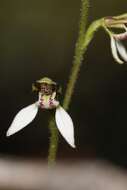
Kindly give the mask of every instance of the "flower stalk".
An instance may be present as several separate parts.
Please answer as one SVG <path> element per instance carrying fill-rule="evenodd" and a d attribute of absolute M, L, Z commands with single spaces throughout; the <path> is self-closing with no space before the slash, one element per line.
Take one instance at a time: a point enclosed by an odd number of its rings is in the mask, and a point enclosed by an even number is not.
<path fill-rule="evenodd" d="M 71 72 L 64 97 L 63 106 L 66 111 L 69 107 L 74 90 L 74 89 L 78 76 L 83 59 L 84 54 L 87 48 L 93 37 L 95 32 L 103 25 L 103 19 L 98 19 L 100 20 L 94 21 L 88 28 L 86 32 L 86 28 L 87 20 L 88 13 L 89 1 L 87 0 L 82 0 L 81 17 L 79 28 L 79 33 L 78 38 L 75 49 L 75 54 L 72 67 Z M 48 159 L 49 166 L 52 165 L 54 165 L 56 159 L 56 155 L 58 146 L 58 134 L 55 130 L 51 130 L 51 126 L 53 129 L 55 126 L 55 122 L 53 127 L 53 122 L 51 119 L 49 126 L 49 127 L 51 134 L 49 150 L 49 154 Z M 55 137 L 56 139 L 52 138 Z M 56 145 L 54 146 L 51 145 Z"/>
<path fill-rule="evenodd" d="M 103 20 L 104 19 L 100 19 L 96 21 L 95 21 L 89 26 L 87 30 L 81 37 L 79 35 L 79 39 L 76 45 L 76 47 L 74 59 L 72 68 L 68 84 L 67 83 L 67 88 L 65 94 L 64 102 L 63 103 L 63 107 L 66 109 L 68 109 L 69 106 L 71 101 L 71 98 L 73 94 L 74 89 L 78 76 L 83 59 L 85 52 L 94 35 L 94 34 L 99 28 L 100 27 L 102 26 Z"/>
<path fill-rule="evenodd" d="M 73 93 L 77 78 L 78 78 L 78 72 L 79 74 L 81 64 L 83 59 L 84 49 L 83 50 L 82 45 L 84 40 L 84 36 L 86 31 L 87 22 L 88 18 L 89 0 L 81 0 L 81 11 L 80 15 L 79 30 L 78 38 L 76 43 L 74 56 L 73 63 L 69 79 L 66 90 L 63 103 L 63 107 L 67 110 L 69 107 L 71 100 L 72 95 Z"/>
<path fill-rule="evenodd" d="M 56 129 L 54 117 L 52 117 L 49 123 L 50 137 L 50 142 L 49 151 L 48 160 L 48 164 L 50 167 L 55 165 L 55 160 L 57 152 L 59 139 L 58 132 L 57 127 Z"/>
<path fill-rule="evenodd" d="M 66 109 L 68 109 L 73 92 L 74 88 L 78 75 L 78 73 L 80 69 L 81 63 L 83 59 L 83 54 L 84 52 L 82 48 L 81 49 L 83 38 L 84 38 L 84 34 L 86 29 L 88 13 L 89 4 L 89 0 L 81 0 L 81 8 L 79 30 L 78 38 L 75 49 L 75 54 L 72 69 L 69 81 L 67 87 L 63 104 L 63 107 Z M 58 146 L 58 134 L 57 130 L 51 130 L 55 128 L 55 123 L 51 120 L 49 124 L 49 129 L 51 134 L 49 148 L 48 161 L 48 165 L 50 166 L 54 165 L 55 161 L 56 161 L 56 157 Z"/>

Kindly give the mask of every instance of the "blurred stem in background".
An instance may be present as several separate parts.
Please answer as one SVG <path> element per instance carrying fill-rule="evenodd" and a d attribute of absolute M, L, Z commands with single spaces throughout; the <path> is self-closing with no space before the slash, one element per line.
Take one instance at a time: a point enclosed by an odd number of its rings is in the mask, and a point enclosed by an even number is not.
<path fill-rule="evenodd" d="M 76 43 L 75 52 L 73 63 L 69 79 L 66 90 L 63 103 L 63 107 L 67 110 L 69 107 L 73 93 L 74 93 L 74 89 L 78 76 L 83 59 L 84 54 L 87 48 L 93 37 L 95 32 L 99 27 L 103 25 L 103 18 L 95 21 L 89 26 L 87 30 L 86 29 L 88 15 L 89 1 L 90 0 L 81 0 L 81 14 L 80 18 L 79 31 L 78 38 Z M 58 147 L 58 132 L 53 119 L 52 119 L 49 124 L 50 133 L 51 133 L 49 149 L 48 161 L 48 165 L 51 166 L 52 166 L 55 164 L 57 151 Z"/>

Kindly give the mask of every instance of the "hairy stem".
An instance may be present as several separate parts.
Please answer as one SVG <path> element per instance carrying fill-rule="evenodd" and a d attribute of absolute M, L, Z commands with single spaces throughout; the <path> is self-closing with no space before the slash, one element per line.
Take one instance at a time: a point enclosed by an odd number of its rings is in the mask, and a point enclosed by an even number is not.
<path fill-rule="evenodd" d="M 87 49 L 87 47 L 91 41 L 93 37 L 95 32 L 102 26 L 103 26 L 103 23 L 104 19 L 102 18 L 100 19 L 95 21 L 90 25 L 85 33 L 80 36 L 80 34 L 76 45 L 75 54 L 72 68 L 68 84 L 67 83 L 67 88 L 65 94 L 63 105 L 64 108 L 67 109 L 68 109 L 70 104 L 74 89 L 78 76 L 83 59 L 83 57 Z"/>
<path fill-rule="evenodd" d="M 64 101 L 64 105 L 65 109 L 68 108 L 68 102 L 69 102 L 72 95 L 73 88 L 76 80 L 78 71 L 79 70 L 77 66 L 76 67 L 77 63 L 79 65 L 83 57 L 82 54 L 84 53 L 81 53 L 82 51 L 80 47 L 81 47 L 81 43 L 86 29 L 87 19 L 88 14 L 89 0 L 81 0 L 81 10 L 80 17 L 79 32 L 78 39 L 76 45 L 75 52 L 74 63 L 75 67 L 73 66 L 70 78 L 71 83 L 70 81 L 68 84 L 67 89 Z M 50 133 L 51 133 L 49 149 L 48 162 L 49 166 L 54 164 L 56 159 L 56 155 L 58 146 L 58 132 L 56 127 L 55 124 L 54 120 L 51 120 L 49 124 Z M 73 77 L 75 80 L 72 80 Z"/>
<path fill-rule="evenodd" d="M 88 15 L 89 1 L 90 0 L 81 0 L 81 12 L 80 16 L 79 31 L 78 37 L 75 48 L 75 52 L 74 56 L 73 65 L 71 71 L 71 72 L 67 86 L 64 99 L 63 106 L 66 109 L 70 108 L 69 107 L 70 102 L 74 89 L 75 84 L 77 79 L 80 68 L 83 58 L 84 50 L 82 48 L 82 44 L 84 37 L 86 29 Z"/>
<path fill-rule="evenodd" d="M 55 124 L 55 120 L 54 117 L 52 117 L 49 123 L 49 128 L 51 137 L 50 135 L 50 143 L 49 150 L 48 161 L 48 165 L 50 166 L 54 166 L 56 158 L 56 156 L 58 145 L 58 139 L 59 141 L 58 136 L 58 131 Z"/>
<path fill-rule="evenodd" d="M 88 28 L 86 32 L 86 25 L 88 12 L 89 2 L 88 0 L 82 0 L 81 16 L 79 28 L 79 33 L 78 38 L 75 49 L 75 54 L 73 62 L 73 64 L 71 72 L 67 86 L 63 103 L 63 107 L 67 110 L 69 107 L 74 90 L 74 89 L 78 76 L 83 59 L 84 54 L 87 48 L 93 37 L 95 32 L 96 32 L 99 27 L 103 26 L 103 18 L 95 21 L 94 21 Z M 52 121 L 51 119 L 49 126 L 51 134 L 49 152 L 48 161 L 49 165 L 51 165 L 55 163 L 57 150 L 58 146 L 58 132 L 55 125 L 54 118 Z"/>

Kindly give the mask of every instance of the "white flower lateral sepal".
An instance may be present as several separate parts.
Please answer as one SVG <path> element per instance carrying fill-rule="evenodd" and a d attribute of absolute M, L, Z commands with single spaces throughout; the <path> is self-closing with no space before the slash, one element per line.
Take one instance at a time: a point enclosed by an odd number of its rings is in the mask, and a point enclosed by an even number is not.
<path fill-rule="evenodd" d="M 12 123 L 9 128 L 6 134 L 6 136 L 10 136 L 14 134 L 19 131 L 25 127 L 30 123 L 33 121 L 37 114 L 38 110 L 38 105 L 39 104 L 35 103 L 33 104 L 32 104 L 20 110 L 15 117 L 12 122 Z"/>
<path fill-rule="evenodd" d="M 25 127 L 32 122 L 35 118 L 38 112 L 38 110 L 39 108 L 43 110 L 44 109 L 56 109 L 55 113 L 55 117 L 56 125 L 58 129 L 61 134 L 71 147 L 75 148 L 74 135 L 74 128 L 72 120 L 68 113 L 59 105 L 59 101 L 57 100 L 57 96 L 56 83 L 51 80 L 52 79 L 46 78 L 44 78 L 36 82 L 38 83 L 37 86 L 33 86 L 34 90 L 36 90 L 38 93 L 39 100 L 36 102 L 20 110 L 15 117 L 12 122 L 6 134 L 6 136 L 10 136 L 16 133 Z M 39 83 L 40 86 L 38 86 Z"/>
<path fill-rule="evenodd" d="M 25 127 L 30 123 L 33 121 L 37 114 L 39 106 L 38 106 L 39 104 L 37 102 L 24 108 L 19 111 L 15 117 L 13 121 L 6 134 L 6 136 L 10 136 L 16 133 Z M 71 147 L 75 148 L 74 139 L 74 128 L 72 120 L 68 113 L 60 106 L 59 105 L 56 109 L 55 116 L 56 125 L 58 129 L 61 134 L 65 139 Z"/>
<path fill-rule="evenodd" d="M 57 127 L 59 130 L 61 134 L 72 147 L 75 148 L 74 137 L 74 129 L 73 122 L 71 118 L 67 112 L 60 106 L 58 106 L 57 110 L 56 108 L 55 119 Z"/>

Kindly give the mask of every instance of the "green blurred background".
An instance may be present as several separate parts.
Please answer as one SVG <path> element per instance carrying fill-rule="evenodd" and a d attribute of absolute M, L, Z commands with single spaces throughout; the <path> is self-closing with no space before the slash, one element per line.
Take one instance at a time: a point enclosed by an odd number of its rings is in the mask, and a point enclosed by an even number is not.
<path fill-rule="evenodd" d="M 48 123 L 49 115 L 49 111 L 40 111 L 34 122 L 18 133 L 9 138 L 5 137 L 6 131 L 16 113 L 22 108 L 34 102 L 37 97 L 31 92 L 31 84 L 36 80 L 42 77 L 47 76 L 53 79 L 62 85 L 64 94 L 73 59 L 75 42 L 77 38 L 80 6 L 80 0 L 35 0 L 0 0 L 0 89 L 1 87 L 0 96 L 1 103 L 0 106 L 1 121 L 0 144 L 0 153 L 6 155 L 12 155 L 35 158 L 34 157 L 46 159 L 47 155 L 49 139 Z M 126 114 L 127 102 L 127 64 L 119 65 L 115 63 L 111 54 L 109 37 L 101 30 L 96 34 L 94 39 L 90 45 L 84 59 L 79 78 L 75 90 L 69 112 L 73 119 L 75 126 L 75 133 L 77 148 L 76 150 L 71 149 L 67 143 L 60 136 L 60 142 L 58 154 L 58 159 L 81 159 L 102 158 L 127 167 L 127 118 Z M 105 1 L 95 0 L 91 2 L 89 13 L 89 23 L 95 19 L 105 16 L 116 15 L 127 12 L 127 4 L 126 0 L 109 0 Z"/>

